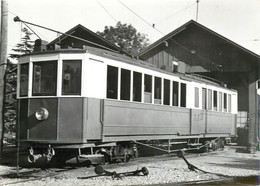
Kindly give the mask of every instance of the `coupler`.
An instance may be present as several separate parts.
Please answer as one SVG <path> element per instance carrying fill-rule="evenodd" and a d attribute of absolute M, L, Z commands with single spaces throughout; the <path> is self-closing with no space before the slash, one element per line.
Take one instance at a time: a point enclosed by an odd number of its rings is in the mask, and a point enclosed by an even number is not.
<path fill-rule="evenodd" d="M 95 167 L 95 173 L 99 175 L 111 176 L 114 180 L 114 178 L 121 179 L 125 176 L 136 176 L 140 175 L 141 172 L 144 176 L 147 176 L 149 173 L 148 169 L 146 167 L 142 167 L 142 169 L 138 169 L 134 171 L 120 173 L 114 172 L 116 171 L 111 172 L 104 169 L 103 166 L 99 165 Z"/>
<path fill-rule="evenodd" d="M 46 153 L 36 154 L 34 153 L 34 149 L 31 147 L 30 146 L 28 158 L 27 159 L 29 163 L 36 163 L 38 160 L 42 158 L 46 158 L 48 164 L 48 162 L 50 162 L 52 158 L 55 154 L 55 152 L 53 148 L 52 149 L 50 145 L 46 151 Z"/>

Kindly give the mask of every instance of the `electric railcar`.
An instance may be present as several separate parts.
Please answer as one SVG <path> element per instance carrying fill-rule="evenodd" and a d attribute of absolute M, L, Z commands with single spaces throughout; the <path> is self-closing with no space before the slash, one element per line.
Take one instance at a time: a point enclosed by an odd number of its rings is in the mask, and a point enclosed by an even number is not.
<path fill-rule="evenodd" d="M 109 157 L 132 155 L 136 152 L 136 147 L 130 142 L 150 140 L 163 140 L 167 139 L 174 140 L 179 139 L 228 137 L 236 135 L 237 91 L 225 87 L 215 82 L 199 77 L 186 74 L 170 72 L 156 68 L 152 64 L 104 50 L 91 47 L 87 47 L 83 49 L 68 49 L 40 52 L 22 56 L 19 60 L 17 97 L 18 101 L 18 137 L 21 144 L 29 147 L 30 161 L 35 161 L 37 157 L 46 156 L 50 159 L 54 155 L 54 151 L 62 149 L 88 149 L 85 157 L 90 159 L 95 153 L 105 155 Z"/>

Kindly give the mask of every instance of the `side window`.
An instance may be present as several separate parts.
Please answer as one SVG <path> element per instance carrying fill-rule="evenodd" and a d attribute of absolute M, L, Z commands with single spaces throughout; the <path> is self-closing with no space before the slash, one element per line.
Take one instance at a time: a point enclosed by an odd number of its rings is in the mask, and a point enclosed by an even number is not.
<path fill-rule="evenodd" d="M 199 88 L 197 87 L 196 86 L 194 92 L 195 90 L 195 101 L 194 99 L 195 106 L 194 104 L 195 108 L 199 108 Z"/>
<path fill-rule="evenodd" d="M 81 60 L 64 60 L 63 63 L 63 71 L 62 78 L 63 76 L 62 85 L 62 95 L 80 95 L 81 93 Z"/>
<path fill-rule="evenodd" d="M 54 96 L 56 95 L 57 79 L 57 61 L 46 61 L 42 62 L 34 62 L 33 65 L 33 90 L 32 95 L 35 96 Z"/>
<path fill-rule="evenodd" d="M 137 72 L 134 72 L 133 75 L 133 101 L 141 102 L 142 96 L 142 74 Z"/>
<path fill-rule="evenodd" d="M 181 107 L 186 107 L 186 84 L 182 83 L 181 84 Z"/>
<path fill-rule="evenodd" d="M 217 91 L 213 91 L 213 103 L 214 111 L 217 111 L 217 107 L 218 103 L 217 105 L 218 99 Z"/>
<path fill-rule="evenodd" d="M 219 92 L 219 111 L 222 112 L 222 94 L 223 96 L 222 92 Z"/>
<path fill-rule="evenodd" d="M 202 88 L 202 109 L 206 109 L 207 107 L 207 90 L 204 88 Z"/>
<path fill-rule="evenodd" d="M 164 105 L 170 105 L 170 80 L 164 79 L 164 100 L 163 98 Z"/>
<path fill-rule="evenodd" d="M 29 73 L 29 63 L 25 64 L 21 64 L 20 69 L 20 94 L 21 98 L 23 96 L 28 96 L 28 89 Z"/>
<path fill-rule="evenodd" d="M 172 105 L 174 106 L 178 106 L 178 99 L 179 95 L 178 97 L 179 93 L 179 83 L 175 81 L 173 81 L 172 84 Z"/>
<path fill-rule="evenodd" d="M 228 111 L 230 114 L 231 110 L 231 94 L 228 94 Z"/>
<path fill-rule="evenodd" d="M 122 69 L 121 70 L 121 90 L 120 99 L 123 100 L 128 100 L 129 102 L 130 98 L 130 88 L 131 74 L 130 70 Z"/>
<path fill-rule="evenodd" d="M 228 94 L 224 93 L 224 112 L 227 112 L 227 95 Z"/>
<path fill-rule="evenodd" d="M 107 98 L 116 99 L 117 99 L 118 85 L 118 69 L 117 67 L 109 66 L 108 64 L 107 71 Z"/>
<path fill-rule="evenodd" d="M 144 77 L 144 87 L 145 85 L 144 90 L 144 102 L 147 103 L 152 103 L 152 76 L 150 75 L 145 74 Z"/>
<path fill-rule="evenodd" d="M 161 78 L 157 77 L 155 77 L 155 81 L 154 92 L 154 103 L 157 104 L 161 104 Z"/>
<path fill-rule="evenodd" d="M 208 110 L 212 110 L 212 90 L 210 89 L 208 89 Z"/>

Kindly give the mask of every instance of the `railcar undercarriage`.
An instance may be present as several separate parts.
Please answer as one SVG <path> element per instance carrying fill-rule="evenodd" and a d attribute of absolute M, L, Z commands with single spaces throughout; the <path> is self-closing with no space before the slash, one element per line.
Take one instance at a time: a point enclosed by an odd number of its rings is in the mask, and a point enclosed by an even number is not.
<path fill-rule="evenodd" d="M 177 153 L 181 152 L 184 153 L 187 151 L 204 151 L 215 150 L 219 148 L 223 148 L 224 144 L 227 140 L 223 138 L 217 137 L 218 138 L 205 139 L 201 139 L 197 138 L 182 140 L 155 140 L 122 142 L 101 144 L 90 144 L 74 145 L 52 146 L 50 145 L 46 148 L 39 148 L 29 147 L 29 154 L 27 158 L 28 162 L 32 164 L 36 163 L 40 160 L 43 160 L 47 164 L 51 163 L 58 164 L 72 163 L 83 164 L 87 166 L 92 165 L 101 165 L 107 163 L 120 162 L 127 162 L 131 159 L 139 156 L 137 145 L 139 149 L 146 148 L 151 149 L 165 153 Z"/>

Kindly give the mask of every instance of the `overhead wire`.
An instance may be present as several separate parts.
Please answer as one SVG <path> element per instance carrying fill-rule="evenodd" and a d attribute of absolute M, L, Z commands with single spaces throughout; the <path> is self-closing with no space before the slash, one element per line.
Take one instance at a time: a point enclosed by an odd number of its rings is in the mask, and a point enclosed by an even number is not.
<path fill-rule="evenodd" d="M 195 5 L 197 3 L 193 3 L 190 5 L 188 5 L 184 8 L 178 11 L 173 13 L 174 14 L 171 14 L 168 16 L 158 21 L 153 24 L 154 27 L 164 21 L 171 17 L 180 13 L 183 11 L 184 11 L 183 15 L 184 15 L 187 9 Z M 147 30 L 150 26 L 149 24 L 149 26 L 142 30 L 143 31 Z M 178 26 L 180 22 L 182 18 L 181 18 L 178 24 Z"/>
<path fill-rule="evenodd" d="M 127 6 L 119 0 L 120 5 L 121 4 L 135 15 L 145 22 L 147 24 L 152 27 L 156 30 L 163 35 L 165 35 L 165 34 L 161 32 L 161 31 L 156 28 L 155 27 L 153 24 L 151 24 L 139 15 L 135 12 L 132 10 Z"/>
<path fill-rule="evenodd" d="M 180 19 L 179 20 L 178 25 L 179 25 L 183 18 L 188 8 L 191 7 L 191 6 L 187 6 L 186 8 L 182 9 L 183 13 Z M 193 6 L 195 3 L 193 3 L 193 4 L 192 7 Z"/>
<path fill-rule="evenodd" d="M 107 13 L 116 23 L 118 22 L 110 12 L 97 0 L 96 0 L 98 3 Z"/>
<path fill-rule="evenodd" d="M 165 36 L 165 34 L 158 29 L 154 27 L 156 26 L 152 24 L 151 24 L 142 17 L 135 12 L 126 5 L 119 0 L 120 5 L 121 4 L 135 15 L 145 22 L 147 24 L 152 27 L 157 31 L 163 35 Z M 214 62 L 213 62 L 210 60 L 196 53 L 192 54 L 195 55 L 200 58 L 207 62 L 212 64 L 212 66 L 213 64 L 215 68 L 219 70 L 219 68 L 223 67 L 222 66 Z M 185 46 L 181 44 L 175 40 L 171 38 L 168 38 L 176 44 L 178 45 L 189 52 L 191 52 L 192 49 L 190 49 Z"/>
<path fill-rule="evenodd" d="M 195 5 L 197 3 L 193 3 L 190 5 L 188 5 L 184 8 L 172 14 L 171 14 L 168 16 L 156 22 L 155 25 L 160 23 L 170 18 L 171 17 L 180 13 L 183 11 L 185 11 L 189 8 Z"/>

